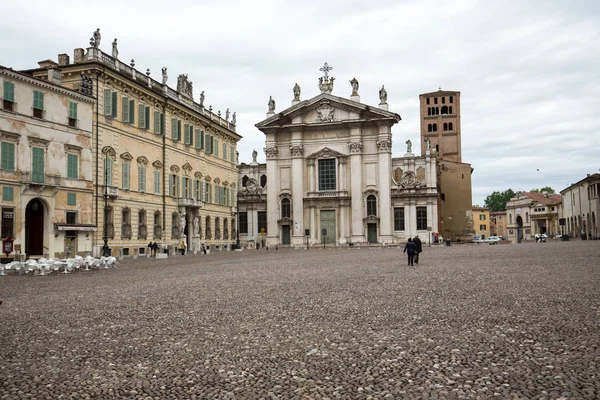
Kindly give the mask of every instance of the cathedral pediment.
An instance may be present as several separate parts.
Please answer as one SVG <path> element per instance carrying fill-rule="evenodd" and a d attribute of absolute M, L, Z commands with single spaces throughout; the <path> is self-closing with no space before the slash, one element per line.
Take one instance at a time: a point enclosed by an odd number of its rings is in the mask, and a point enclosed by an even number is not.
<path fill-rule="evenodd" d="M 306 157 L 308 159 L 329 158 L 340 158 L 347 157 L 347 155 L 341 153 L 335 150 L 331 149 L 327 147 L 324 147 L 324 148 Z"/>
<path fill-rule="evenodd" d="M 318 126 L 324 124 L 344 124 L 353 122 L 382 121 L 388 121 L 393 124 L 401 120 L 400 115 L 375 107 L 333 95 L 329 93 L 323 93 L 310 99 L 298 103 L 262 121 L 255 125 L 260 130 L 264 129 L 297 126 L 302 126 L 309 127 L 312 125 Z"/>

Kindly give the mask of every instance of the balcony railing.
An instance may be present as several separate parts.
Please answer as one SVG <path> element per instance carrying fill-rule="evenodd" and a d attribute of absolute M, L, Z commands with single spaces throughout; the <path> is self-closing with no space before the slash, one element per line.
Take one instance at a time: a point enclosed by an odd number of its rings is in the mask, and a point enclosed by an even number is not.
<path fill-rule="evenodd" d="M 147 226 L 145 225 L 139 225 L 138 228 L 138 239 L 146 239 L 147 237 Z"/>
<path fill-rule="evenodd" d="M 205 239 L 212 239 L 212 236 L 211 229 L 209 228 L 206 229 Z"/>
<path fill-rule="evenodd" d="M 33 185 L 55 186 L 59 186 L 61 178 L 58 176 L 49 175 L 45 174 L 33 174 L 30 172 L 21 172 L 21 182 Z"/>
<path fill-rule="evenodd" d="M 178 206 L 181 207 L 202 207 L 202 201 L 191 198 L 179 198 L 178 201 Z"/>
<path fill-rule="evenodd" d="M 162 227 L 159 225 L 154 225 L 154 233 L 153 238 L 156 239 L 162 239 Z"/>
<path fill-rule="evenodd" d="M 335 198 L 348 197 L 350 193 L 346 190 L 341 190 L 339 191 L 323 191 L 307 192 L 307 198 Z"/>
<path fill-rule="evenodd" d="M 118 197 L 118 188 L 114 186 L 105 186 L 105 194 L 107 197 L 116 198 Z"/>
<path fill-rule="evenodd" d="M 227 240 L 228 238 L 229 240 L 229 233 L 226 229 L 224 232 L 223 239 Z"/>
<path fill-rule="evenodd" d="M 131 239 L 132 235 L 132 229 L 131 224 L 123 224 L 122 227 L 122 232 L 121 237 L 124 239 Z"/>
<path fill-rule="evenodd" d="M 215 238 L 216 240 L 220 240 L 221 239 L 221 235 L 220 230 L 216 230 L 215 234 Z"/>

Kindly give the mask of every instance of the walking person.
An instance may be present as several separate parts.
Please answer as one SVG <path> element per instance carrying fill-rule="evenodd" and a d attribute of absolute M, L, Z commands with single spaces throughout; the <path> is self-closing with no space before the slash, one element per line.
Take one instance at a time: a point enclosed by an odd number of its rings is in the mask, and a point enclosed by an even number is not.
<path fill-rule="evenodd" d="M 403 251 L 405 253 L 407 253 L 408 257 L 408 264 L 409 266 L 413 266 L 415 251 L 416 253 L 416 246 L 412 239 L 413 238 L 409 238 L 407 243 Z"/>
<path fill-rule="evenodd" d="M 415 239 L 414 237 L 413 242 L 415 244 L 416 248 L 414 260 L 414 263 L 418 265 L 419 261 L 419 255 L 422 251 L 422 243 L 418 235 L 415 235 Z"/>

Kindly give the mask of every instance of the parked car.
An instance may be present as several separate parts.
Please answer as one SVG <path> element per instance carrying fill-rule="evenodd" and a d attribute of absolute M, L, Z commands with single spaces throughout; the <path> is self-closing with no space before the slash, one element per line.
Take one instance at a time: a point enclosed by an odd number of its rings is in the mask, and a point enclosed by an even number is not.
<path fill-rule="evenodd" d="M 493 245 L 498 244 L 498 242 L 501 240 L 497 237 L 488 237 L 488 238 L 476 240 L 475 243 L 480 243 Z"/>
<path fill-rule="evenodd" d="M 548 235 L 544 234 L 535 234 L 534 238 L 536 242 L 546 242 Z"/>

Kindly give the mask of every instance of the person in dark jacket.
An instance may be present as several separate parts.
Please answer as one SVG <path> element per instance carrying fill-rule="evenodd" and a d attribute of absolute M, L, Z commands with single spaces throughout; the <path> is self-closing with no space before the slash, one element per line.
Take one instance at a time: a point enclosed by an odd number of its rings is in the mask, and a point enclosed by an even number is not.
<path fill-rule="evenodd" d="M 415 251 L 416 253 L 416 246 L 412 239 L 413 238 L 409 238 L 403 252 L 408 254 L 408 264 L 409 266 L 413 266 Z"/>
<path fill-rule="evenodd" d="M 419 260 L 419 255 L 422 251 L 422 243 L 418 235 L 417 234 L 413 240 L 414 245 L 415 243 L 416 249 L 414 260 L 415 264 L 418 264 Z"/>

